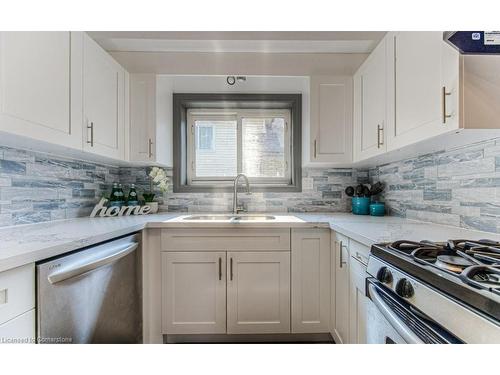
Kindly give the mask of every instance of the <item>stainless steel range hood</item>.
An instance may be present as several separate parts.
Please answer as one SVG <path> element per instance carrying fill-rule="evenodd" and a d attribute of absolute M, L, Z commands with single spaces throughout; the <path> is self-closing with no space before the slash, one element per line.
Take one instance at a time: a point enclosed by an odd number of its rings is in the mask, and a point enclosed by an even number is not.
<path fill-rule="evenodd" d="M 500 31 L 455 31 L 444 33 L 444 40 L 460 52 L 460 118 L 461 128 L 476 129 L 500 129 Z"/>

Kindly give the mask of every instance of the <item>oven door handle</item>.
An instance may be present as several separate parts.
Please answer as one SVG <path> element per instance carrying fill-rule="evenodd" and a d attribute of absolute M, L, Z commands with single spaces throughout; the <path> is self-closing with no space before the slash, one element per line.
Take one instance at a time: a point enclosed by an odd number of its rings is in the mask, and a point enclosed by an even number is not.
<path fill-rule="evenodd" d="M 405 324 L 390 308 L 383 300 L 380 296 L 376 288 L 373 284 L 369 283 L 368 285 L 370 297 L 373 302 L 378 309 L 384 316 L 391 325 L 404 340 L 409 344 L 420 344 L 424 343 L 415 333 L 408 328 Z"/>
<path fill-rule="evenodd" d="M 72 278 L 76 277 L 83 274 L 117 261 L 131 253 L 137 249 L 139 244 L 135 242 L 124 247 L 112 248 L 104 248 L 101 252 L 92 254 L 88 258 L 80 259 L 71 264 L 69 264 L 65 267 L 48 275 L 48 281 L 53 284 Z"/>

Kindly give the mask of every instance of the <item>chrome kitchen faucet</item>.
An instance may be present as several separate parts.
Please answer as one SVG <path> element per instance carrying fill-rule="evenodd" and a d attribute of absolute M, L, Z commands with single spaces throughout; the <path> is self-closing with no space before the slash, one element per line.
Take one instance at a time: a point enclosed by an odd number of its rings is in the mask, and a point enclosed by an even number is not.
<path fill-rule="evenodd" d="M 238 200 L 237 196 L 238 192 L 238 184 L 240 177 L 244 178 L 246 185 L 246 194 L 250 196 L 250 188 L 249 181 L 246 175 L 244 174 L 238 174 L 234 180 L 233 202 L 233 211 L 232 209 L 233 214 L 237 214 L 241 212 L 244 212 L 245 210 L 243 206 L 238 206 Z"/>

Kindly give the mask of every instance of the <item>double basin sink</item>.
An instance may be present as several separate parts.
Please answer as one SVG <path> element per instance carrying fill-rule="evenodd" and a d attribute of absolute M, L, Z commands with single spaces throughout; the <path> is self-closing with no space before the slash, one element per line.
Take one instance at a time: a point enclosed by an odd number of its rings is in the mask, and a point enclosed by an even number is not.
<path fill-rule="evenodd" d="M 185 217 L 183 220 L 190 221 L 223 221 L 232 222 L 253 221 L 269 221 L 276 220 L 276 216 L 266 215 L 240 215 L 236 214 L 234 215 L 193 215 Z"/>

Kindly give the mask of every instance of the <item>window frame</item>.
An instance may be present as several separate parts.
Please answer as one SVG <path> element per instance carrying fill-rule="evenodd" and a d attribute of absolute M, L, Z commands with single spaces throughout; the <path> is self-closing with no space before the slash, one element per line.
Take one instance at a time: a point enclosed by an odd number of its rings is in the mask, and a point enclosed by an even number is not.
<path fill-rule="evenodd" d="M 229 110 L 221 109 L 188 109 L 187 114 L 187 124 L 188 128 L 187 137 L 187 181 L 189 185 L 204 185 L 223 186 L 232 183 L 237 174 L 243 173 L 243 118 L 261 119 L 275 117 L 284 119 L 285 124 L 284 135 L 284 156 L 285 164 L 284 177 L 254 177 L 248 176 L 250 183 L 254 185 L 281 186 L 288 186 L 292 184 L 291 161 L 291 134 L 289 129 L 290 123 L 290 109 L 244 109 L 237 108 Z M 195 121 L 202 121 L 207 119 L 218 121 L 236 121 L 236 137 L 237 143 L 236 147 L 237 167 L 236 175 L 224 177 L 212 176 L 201 177 L 195 175 L 196 171 L 196 148 L 198 140 L 196 138 Z M 215 136 L 213 141 L 215 144 Z"/>
<path fill-rule="evenodd" d="M 188 153 L 188 109 L 207 110 L 216 112 L 222 108 L 229 112 L 234 109 L 251 110 L 273 109 L 279 111 L 286 108 L 290 113 L 290 119 L 288 127 L 290 144 L 287 148 L 290 152 L 288 169 L 291 179 L 290 184 L 259 184 L 259 181 L 251 181 L 251 191 L 256 192 L 302 192 L 302 94 L 260 94 L 204 93 L 173 93 L 172 97 L 173 127 L 173 193 L 182 193 L 232 192 L 232 182 L 226 180 L 224 184 L 211 185 L 202 183 L 190 184 L 187 179 Z"/>

